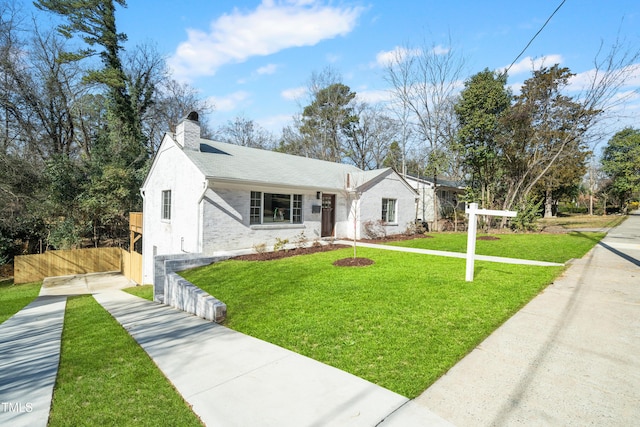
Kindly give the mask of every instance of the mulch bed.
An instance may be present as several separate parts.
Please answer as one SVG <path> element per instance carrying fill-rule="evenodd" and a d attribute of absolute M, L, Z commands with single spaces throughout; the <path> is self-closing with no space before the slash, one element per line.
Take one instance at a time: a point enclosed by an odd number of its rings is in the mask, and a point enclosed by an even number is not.
<path fill-rule="evenodd" d="M 371 265 L 375 262 L 368 258 L 362 258 L 358 257 L 354 258 L 353 257 L 336 260 L 333 264 L 334 266 L 343 267 L 361 267 Z"/>
<path fill-rule="evenodd" d="M 500 238 L 499 237 L 491 236 L 479 236 L 475 239 L 478 240 L 484 240 L 488 241 L 495 240 L 500 240 Z"/>
<path fill-rule="evenodd" d="M 234 260 L 255 261 L 264 261 L 280 259 L 300 255 L 304 255 L 335 250 L 350 247 L 350 245 L 332 244 L 326 245 L 314 245 L 310 247 L 297 248 L 272 252 L 266 252 L 244 255 L 233 257 Z M 434 236 L 425 235 L 421 236 L 417 235 L 393 235 L 383 239 L 363 239 L 357 242 L 372 243 L 382 243 L 420 238 L 431 238 Z M 356 266 L 369 265 L 373 263 L 372 259 L 368 264 L 363 264 L 367 261 L 353 261 L 354 257 L 338 261 L 344 261 L 345 265 Z M 356 258 L 356 260 L 366 260 L 363 258 Z"/>
<path fill-rule="evenodd" d="M 320 252 L 324 252 L 350 247 L 346 245 L 330 244 L 328 245 L 316 245 L 309 247 L 291 249 L 272 252 L 266 252 L 244 255 L 237 256 L 233 258 L 234 260 L 257 261 L 264 261 L 280 259 L 300 255 L 306 255 Z"/>

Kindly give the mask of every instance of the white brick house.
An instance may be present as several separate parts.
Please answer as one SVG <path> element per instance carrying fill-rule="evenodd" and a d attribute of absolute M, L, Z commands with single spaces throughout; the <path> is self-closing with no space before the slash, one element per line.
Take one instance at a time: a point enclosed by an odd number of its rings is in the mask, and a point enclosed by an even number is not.
<path fill-rule="evenodd" d="M 141 190 L 143 198 L 143 283 L 153 283 L 153 256 L 196 252 L 211 256 L 226 250 L 248 249 L 261 244 L 272 246 L 280 239 L 295 240 L 303 235 L 310 241 L 327 238 L 360 238 L 365 221 L 384 220 L 387 235 L 402 233 L 415 220 L 417 192 L 391 168 L 363 172 L 355 166 L 324 161 L 208 140 L 200 138 L 200 128 L 196 113 L 192 113 L 177 126 L 176 134 L 166 133 Z"/>

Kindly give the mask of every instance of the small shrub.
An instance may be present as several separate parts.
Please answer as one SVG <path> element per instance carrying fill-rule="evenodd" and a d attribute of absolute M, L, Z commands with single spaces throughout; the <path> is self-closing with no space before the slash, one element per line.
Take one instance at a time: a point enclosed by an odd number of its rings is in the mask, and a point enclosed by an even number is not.
<path fill-rule="evenodd" d="M 416 221 L 414 222 L 409 222 L 405 231 L 404 234 L 408 236 L 424 234 L 428 231 L 427 230 L 426 222 Z"/>
<path fill-rule="evenodd" d="M 261 254 L 265 253 L 267 251 L 267 247 L 266 243 L 258 243 L 253 245 L 252 247 L 256 253 Z"/>
<path fill-rule="evenodd" d="M 297 248 L 302 248 L 306 246 L 308 242 L 308 239 L 303 230 L 299 234 L 294 237 L 294 244 L 295 244 Z"/>
<path fill-rule="evenodd" d="M 533 231 L 537 230 L 537 221 L 540 216 L 540 209 L 542 205 L 542 200 L 537 202 L 532 198 L 528 198 L 519 205 L 517 216 L 511 220 L 511 228 L 517 231 Z"/>
<path fill-rule="evenodd" d="M 276 242 L 274 245 L 274 251 L 286 250 L 285 246 L 289 243 L 289 240 L 288 239 L 284 239 L 276 238 Z"/>
<path fill-rule="evenodd" d="M 320 239 L 315 239 L 312 244 L 312 247 L 317 248 L 322 246 L 322 243 L 318 240 Z"/>
<path fill-rule="evenodd" d="M 364 232 L 367 237 L 371 239 L 386 239 L 386 230 L 384 221 L 380 220 L 371 220 L 367 221 L 363 224 Z"/>

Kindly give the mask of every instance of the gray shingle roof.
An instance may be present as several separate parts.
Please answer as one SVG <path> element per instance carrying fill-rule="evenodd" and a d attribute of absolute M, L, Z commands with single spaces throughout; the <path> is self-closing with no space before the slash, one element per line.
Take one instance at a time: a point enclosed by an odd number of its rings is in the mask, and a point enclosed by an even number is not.
<path fill-rule="evenodd" d="M 318 160 L 271 151 L 241 146 L 209 140 L 201 139 L 200 151 L 184 150 L 184 152 L 206 177 L 214 181 L 234 182 L 277 186 L 333 190 L 344 190 L 347 173 L 353 173 L 362 172 L 359 168 L 349 165 Z"/>

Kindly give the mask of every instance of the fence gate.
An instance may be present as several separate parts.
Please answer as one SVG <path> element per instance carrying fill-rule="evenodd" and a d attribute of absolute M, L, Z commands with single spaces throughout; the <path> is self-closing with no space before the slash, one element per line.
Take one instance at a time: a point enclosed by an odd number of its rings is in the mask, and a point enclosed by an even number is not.
<path fill-rule="evenodd" d="M 128 254 L 123 254 L 123 272 L 125 276 L 139 284 L 142 284 L 142 244 L 143 218 L 141 212 L 131 212 L 129 216 L 130 246 Z"/>

